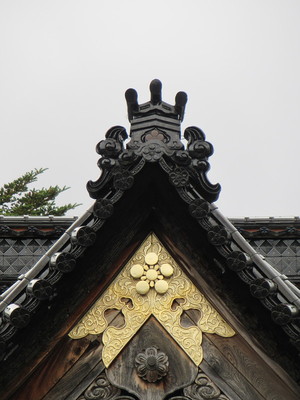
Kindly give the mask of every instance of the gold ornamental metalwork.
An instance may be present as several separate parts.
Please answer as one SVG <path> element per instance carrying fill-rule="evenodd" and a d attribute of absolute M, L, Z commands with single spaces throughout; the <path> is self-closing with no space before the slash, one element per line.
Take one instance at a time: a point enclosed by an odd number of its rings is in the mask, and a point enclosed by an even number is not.
<path fill-rule="evenodd" d="M 217 334 L 224 337 L 231 337 L 236 333 L 212 306 L 185 274 L 163 246 L 155 235 L 151 233 L 106 290 L 76 326 L 70 331 L 69 336 L 75 340 L 91 334 L 98 335 L 103 333 L 102 340 L 104 346 L 102 356 L 104 364 L 107 368 L 115 358 L 147 320 L 150 316 L 154 316 L 192 360 L 196 365 L 200 364 L 203 358 L 202 341 L 202 332 Z M 111 309 L 120 310 L 124 317 L 124 325 L 120 327 L 109 326 L 104 313 Z M 199 310 L 201 315 L 195 326 L 183 327 L 181 323 L 181 317 L 184 312 L 193 309 Z"/>

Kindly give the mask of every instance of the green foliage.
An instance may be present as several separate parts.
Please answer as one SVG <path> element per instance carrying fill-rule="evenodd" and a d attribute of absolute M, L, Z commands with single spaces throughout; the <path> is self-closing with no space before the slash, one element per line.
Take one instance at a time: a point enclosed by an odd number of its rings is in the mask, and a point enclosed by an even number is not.
<path fill-rule="evenodd" d="M 36 169 L 26 173 L 22 176 L 0 188 L 0 214 L 8 216 L 25 215 L 37 216 L 46 215 L 62 216 L 69 210 L 73 209 L 79 205 L 78 203 L 71 204 L 67 204 L 63 206 L 56 206 L 55 202 L 56 196 L 70 188 L 66 187 L 52 186 L 48 188 L 36 189 L 28 189 L 28 185 L 36 181 L 38 176 L 43 173 L 47 168 L 42 169 Z"/>

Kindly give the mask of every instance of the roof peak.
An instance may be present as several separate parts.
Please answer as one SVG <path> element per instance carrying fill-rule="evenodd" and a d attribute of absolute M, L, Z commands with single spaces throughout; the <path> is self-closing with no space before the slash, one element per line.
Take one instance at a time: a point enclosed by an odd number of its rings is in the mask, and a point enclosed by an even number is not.
<path fill-rule="evenodd" d="M 181 122 L 183 118 L 187 95 L 183 92 L 178 92 L 175 99 L 175 107 L 162 101 L 161 90 L 162 86 L 160 80 L 153 80 L 150 85 L 151 98 L 149 102 L 139 105 L 137 99 L 137 92 L 133 89 L 128 89 L 125 95 L 127 102 L 129 120 L 131 124 L 130 131 L 130 139 L 126 144 L 125 141 L 128 137 L 126 130 L 120 126 L 114 126 L 107 131 L 106 138 L 98 143 L 96 150 L 102 157 L 97 164 L 103 172 L 99 179 L 95 182 L 89 181 L 87 187 L 90 196 L 95 199 L 101 197 L 102 188 L 110 179 L 113 183 L 115 191 L 126 190 L 133 185 L 134 175 L 142 169 L 146 163 L 158 163 L 163 170 L 168 174 L 172 184 L 181 188 L 186 187 L 193 183 L 198 193 L 210 202 L 218 198 L 221 188 L 219 184 L 211 184 L 206 175 L 210 167 L 208 159 L 213 153 L 213 146 L 205 140 L 205 135 L 202 130 L 194 126 L 186 128 L 184 132 L 184 137 L 187 141 L 186 148 L 181 140 Z"/>
<path fill-rule="evenodd" d="M 139 105 L 138 102 L 138 95 L 136 90 L 130 87 L 125 93 L 125 97 L 127 102 L 128 112 L 128 118 L 131 123 L 134 119 L 149 115 L 156 114 L 163 115 L 167 117 L 183 121 L 185 106 L 187 102 L 187 94 L 182 91 L 178 92 L 175 98 L 175 104 L 174 106 L 162 101 L 162 84 L 160 80 L 156 79 L 151 81 L 149 88 L 151 95 L 150 101 Z"/>
<path fill-rule="evenodd" d="M 178 92 L 175 98 L 175 106 L 162 101 L 162 84 L 160 80 L 154 79 L 150 84 L 150 101 L 142 104 L 138 104 L 138 95 L 136 90 L 131 88 L 125 92 L 125 97 L 127 102 L 128 116 L 131 125 L 130 130 L 130 135 L 131 140 L 128 144 L 128 148 L 136 148 L 142 143 L 151 141 L 152 145 L 156 141 L 159 146 L 163 142 L 170 149 L 182 149 L 183 145 L 181 142 L 181 123 L 183 120 L 187 96 L 186 92 Z"/>

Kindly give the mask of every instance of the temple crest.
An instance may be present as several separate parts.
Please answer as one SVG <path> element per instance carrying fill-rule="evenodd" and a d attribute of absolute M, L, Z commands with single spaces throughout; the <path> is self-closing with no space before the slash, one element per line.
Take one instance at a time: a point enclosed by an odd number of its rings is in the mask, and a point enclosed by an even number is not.
<path fill-rule="evenodd" d="M 72 329 L 69 335 L 72 339 L 79 339 L 90 334 L 97 335 L 103 333 L 102 339 L 104 347 L 102 356 L 104 364 L 107 368 L 119 353 L 152 315 L 172 337 L 197 366 L 203 360 L 203 352 L 201 347 L 202 339 L 202 332 L 217 334 L 224 337 L 230 337 L 235 334 L 234 330 L 230 327 L 185 274 L 153 233 L 151 233 L 142 244 L 110 285 L 77 325 Z M 109 326 L 104 314 L 111 309 L 119 310 L 124 315 L 124 325 L 120 327 Z M 189 310 L 198 310 L 200 317 L 196 324 L 186 327 L 182 325 L 182 316 L 184 312 Z"/>

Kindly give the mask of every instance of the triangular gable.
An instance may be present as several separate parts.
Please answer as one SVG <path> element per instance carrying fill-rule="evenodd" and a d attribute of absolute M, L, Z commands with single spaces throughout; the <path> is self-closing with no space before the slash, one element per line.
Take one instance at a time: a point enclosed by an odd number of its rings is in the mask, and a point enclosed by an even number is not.
<path fill-rule="evenodd" d="M 234 336 L 234 331 L 215 310 L 185 274 L 159 241 L 154 234 L 150 234 L 114 280 L 84 317 L 68 335 L 73 339 L 78 339 L 91 334 L 98 335 L 102 333 L 103 348 L 102 357 L 105 366 L 108 367 L 115 358 L 152 315 L 176 342 L 189 356 L 197 366 L 201 363 L 203 356 L 201 345 L 202 341 L 202 332 L 217 334 L 224 337 Z M 196 326 L 184 328 L 180 322 L 183 312 L 190 309 L 199 311 L 201 315 Z M 111 309 L 120 310 L 124 317 L 124 326 L 116 328 L 108 326 L 108 322 L 104 314 Z"/>
<path fill-rule="evenodd" d="M 132 123 L 131 138 L 125 149 L 124 144 L 127 135 L 123 127 L 115 127 L 109 130 L 105 139 L 96 147 L 102 157 L 99 163 L 104 172 L 98 181 L 88 183 L 89 192 L 97 201 L 81 218 L 76 221 L 42 259 L 12 287 L 2 295 L 0 306 L 3 311 L 3 319 L 0 333 L 4 357 L 2 381 L 10 387 L 5 398 L 21 399 L 27 392 L 27 398 L 62 399 L 89 398 L 91 390 L 112 385 L 115 397 L 132 393 L 138 397 L 138 387 L 124 389 L 124 375 L 133 374 L 132 349 L 140 343 L 146 344 L 148 333 L 153 331 L 161 341 L 157 348 L 150 343 L 148 348 L 140 349 L 140 360 L 150 357 L 165 359 L 161 346 L 168 350 L 169 342 L 174 342 L 173 363 L 186 366 L 189 376 L 177 371 L 173 378 L 180 376 L 184 381 L 175 389 L 183 391 L 179 394 L 194 398 L 192 392 L 204 386 L 214 387 L 220 398 L 267 398 L 269 393 L 280 393 L 281 398 L 296 399 L 298 390 L 288 375 L 298 375 L 294 369 L 295 357 L 288 341 L 289 336 L 296 347 L 299 342 L 299 291 L 249 246 L 239 233 L 211 202 L 217 198 L 221 187 L 209 183 L 205 175 L 209 166 L 207 158 L 213 152 L 202 131 L 195 127 L 187 128 L 185 134 L 188 144 L 186 150 L 180 140 L 180 122 L 183 116 L 186 97 L 182 94 L 177 95 L 175 107 L 161 101 L 160 85 L 156 80 L 151 87 L 151 102 L 139 106 L 133 90 L 127 92 L 129 117 Z M 110 361 L 102 361 L 104 337 L 100 331 L 79 340 L 68 338 L 68 334 L 89 311 L 91 307 L 125 271 L 131 271 L 130 260 L 151 230 L 158 234 L 161 247 L 165 246 L 174 273 L 177 268 L 198 293 L 203 294 L 208 303 L 238 334 L 224 338 L 203 329 L 202 317 L 188 313 L 189 329 L 200 328 L 203 342 L 198 340 L 198 352 L 189 352 L 186 345 L 179 344 L 183 335 L 173 336 L 161 320 L 152 312 Z M 268 354 L 278 347 L 277 361 L 286 369 L 286 373 L 263 352 L 262 347 L 266 342 Z M 260 326 L 256 333 L 247 319 L 255 309 Z M 11 385 L 14 366 L 20 388 L 15 392 Z M 270 327 L 264 324 L 265 315 L 270 319 L 270 313 L 275 321 L 283 327 L 285 333 L 270 320 Z M 116 324 L 121 333 L 124 320 L 121 314 Z M 163 382 L 160 391 L 149 390 L 163 398 Z M 123 381 L 111 383 L 122 372 Z M 45 303 L 50 288 L 56 291 Z M 188 312 L 180 301 L 177 310 Z M 147 280 L 156 284 L 153 273 Z M 284 359 L 283 350 L 288 352 L 289 361 Z M 21 358 L 28 363 L 22 371 Z M 216 272 L 217 268 L 226 273 L 224 277 Z M 176 321 L 179 331 L 184 321 Z M 168 315 L 175 315 L 172 309 L 168 306 Z M 201 307 L 194 304 L 194 310 L 203 311 Z M 160 265 L 156 271 L 163 276 Z M 245 289 L 250 286 L 252 297 Z M 106 379 L 101 380 L 106 367 Z M 125 318 L 125 326 L 131 322 Z M 257 376 L 263 376 L 259 384 Z M 257 336 L 258 345 L 252 335 Z M 120 311 L 116 302 L 116 312 Z M 195 367 L 200 363 L 200 371 Z M 169 386 L 168 393 L 173 393 Z"/>

